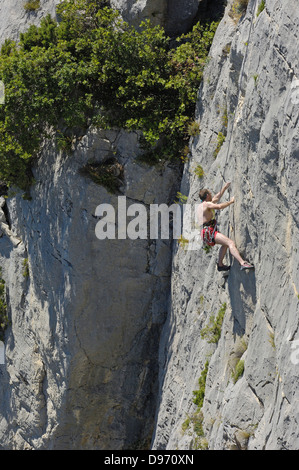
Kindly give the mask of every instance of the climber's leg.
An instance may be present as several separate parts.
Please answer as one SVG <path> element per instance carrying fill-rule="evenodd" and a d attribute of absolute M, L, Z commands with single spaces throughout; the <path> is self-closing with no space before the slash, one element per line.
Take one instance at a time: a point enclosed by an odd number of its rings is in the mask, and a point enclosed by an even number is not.
<path fill-rule="evenodd" d="M 218 259 L 218 265 L 219 267 L 223 266 L 223 260 L 227 251 L 228 247 L 229 246 L 223 245 L 220 247 Z"/>
<path fill-rule="evenodd" d="M 241 266 L 245 265 L 246 263 L 242 258 L 233 241 L 224 235 L 218 232 L 216 233 L 215 240 L 216 244 L 220 244 L 221 246 L 219 254 L 219 258 L 218 265 L 220 268 L 223 264 L 223 259 L 226 252 L 228 248 L 232 256 L 239 262 Z"/>

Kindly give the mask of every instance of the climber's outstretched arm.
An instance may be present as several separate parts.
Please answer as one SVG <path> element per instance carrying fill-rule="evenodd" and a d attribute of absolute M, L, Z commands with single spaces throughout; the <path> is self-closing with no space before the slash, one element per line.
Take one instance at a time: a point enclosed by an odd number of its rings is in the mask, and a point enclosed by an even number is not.
<path fill-rule="evenodd" d="M 229 182 L 227 183 L 226 183 L 220 191 L 220 192 L 218 193 L 212 198 L 212 202 L 216 204 L 217 204 L 223 195 L 226 190 L 227 190 L 231 183 Z"/>
<path fill-rule="evenodd" d="M 214 210 L 221 210 L 225 208 L 234 203 L 234 197 L 232 197 L 230 201 L 225 202 L 217 204 L 213 202 L 206 202 L 206 208 Z"/>

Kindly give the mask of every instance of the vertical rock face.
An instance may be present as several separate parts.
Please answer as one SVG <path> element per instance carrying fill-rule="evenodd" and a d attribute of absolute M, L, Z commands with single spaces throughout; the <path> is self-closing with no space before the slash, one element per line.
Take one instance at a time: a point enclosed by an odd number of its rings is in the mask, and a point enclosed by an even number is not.
<path fill-rule="evenodd" d="M 184 449 L 192 448 L 227 449 L 298 449 L 298 380 L 298 326 L 299 212 L 298 173 L 299 169 L 298 98 L 299 68 L 297 48 L 299 19 L 298 10 L 293 1 L 267 1 L 264 9 L 257 10 L 261 2 L 250 0 L 245 15 L 239 19 L 234 8 L 236 2 L 230 3 L 216 34 L 199 96 L 197 115 L 201 130 L 200 135 L 193 139 L 191 157 L 185 171 L 181 192 L 187 195 L 189 204 L 198 201 L 198 190 L 207 186 L 216 194 L 226 181 L 231 181 L 231 192 L 223 197 L 235 196 L 235 204 L 220 213 L 220 231 L 234 239 L 243 256 L 255 265 L 255 272 L 241 272 L 235 260 L 227 279 L 216 271 L 217 247 L 208 255 L 202 250 L 190 251 L 178 247 L 173 262 L 171 309 L 164 330 L 160 356 L 161 366 L 161 391 L 153 449 Z M 198 409 L 193 402 L 193 391 L 199 389 L 198 381 L 207 361 L 208 365 L 203 406 Z M 216 339 L 210 318 L 215 317 L 226 303 L 220 338 Z M 206 175 L 200 180 L 195 176 L 194 169 L 200 163 Z M 217 149 L 219 133 L 226 135 L 224 144 Z M 196 433 L 193 426 L 200 421 L 202 430 Z"/>
<path fill-rule="evenodd" d="M 0 0 L 0 41 L 2 44 L 5 39 L 10 39 L 17 40 L 20 33 L 26 31 L 31 24 L 39 24 L 42 17 L 49 13 L 54 18 L 56 14 L 55 9 L 60 0 L 40 0 L 40 7 L 35 10 L 26 10 L 24 7 L 27 2 L 26 0 Z"/>
<path fill-rule="evenodd" d="M 249 0 L 247 11 L 241 16 L 238 1 L 229 1 L 224 18 L 217 31 L 199 95 L 197 117 L 202 132 L 191 141 L 190 161 L 186 165 L 180 190 L 192 205 L 198 202 L 198 190 L 206 186 L 216 193 L 226 181 L 232 181 L 230 194 L 236 197 L 235 204 L 220 214 L 220 230 L 235 241 L 243 256 L 255 264 L 254 272 L 241 272 L 235 261 L 227 278 L 216 271 L 217 247 L 208 254 L 201 250 L 192 250 L 182 244 L 175 247 L 171 266 L 171 246 L 167 240 L 97 239 L 98 205 L 109 204 L 115 209 L 116 225 L 123 210 L 118 198 L 79 172 L 90 160 L 100 163 L 113 156 L 123 176 L 120 191 L 128 206 L 140 202 L 147 211 L 151 203 L 173 203 L 180 175 L 178 168 L 168 165 L 149 167 L 141 163 L 138 135 L 116 131 L 106 132 L 90 130 L 83 138 L 72 155 L 60 154 L 51 142 L 46 142 L 35 170 L 35 183 L 29 201 L 16 194 L 0 200 L 0 264 L 6 289 L 10 324 L 5 337 L 5 364 L 0 364 L 0 449 L 123 449 L 148 447 L 153 432 L 152 449 L 298 449 L 299 328 L 298 241 L 299 214 L 298 203 L 298 143 L 299 69 L 297 48 L 299 19 L 297 6 L 292 0 L 267 2 L 262 12 L 259 0 Z M 205 2 L 182 2 L 171 10 L 171 2 L 115 2 L 115 6 L 133 23 L 147 17 L 157 18 L 157 25 L 183 16 L 183 10 L 195 13 L 196 5 L 205 9 Z M 52 11 L 58 2 L 41 0 L 41 9 L 34 13 L 25 13 L 19 2 L 0 0 L 1 42 L 7 37 L 14 38 L 47 11 Z M 193 402 L 200 376 L 205 398 L 199 409 Z M 158 390 L 158 346 L 162 325 L 163 331 L 159 354 L 160 386 Z M 195 170 L 200 164 L 205 176 L 199 180 Z M 170 307 L 166 318 L 171 274 Z M 221 327 L 221 336 L 215 327 L 216 317 Z"/>
<path fill-rule="evenodd" d="M 196 19 L 205 17 L 212 18 L 222 14 L 224 1 L 219 0 L 193 0 L 110 0 L 111 6 L 119 11 L 124 20 L 138 28 L 143 20 L 150 20 L 153 25 L 162 25 L 165 29 L 166 33 L 171 36 L 175 36 L 188 32 Z"/>
<path fill-rule="evenodd" d="M 1 370 L 0 440 L 2 449 L 10 448 L 17 449 L 118 449 L 148 445 L 152 431 L 157 390 L 157 347 L 161 326 L 165 319 L 170 270 L 171 249 L 169 240 L 129 239 L 97 239 L 95 232 L 99 218 L 95 216 L 98 205 L 110 204 L 118 217 L 118 195 L 110 193 L 79 173 L 80 168 L 91 159 L 99 163 L 113 154 L 123 169 L 122 197 L 126 196 L 127 207 L 137 203 L 148 209 L 150 203 L 173 202 L 179 175 L 177 168 L 162 164 L 157 167 L 149 167 L 135 160 L 139 154 L 138 137 L 136 133 L 90 131 L 81 141 L 73 155 L 67 156 L 57 153 L 51 142 L 45 146 L 35 172 L 35 184 L 31 192 L 32 200 L 27 201 L 18 195 L 8 198 L 7 205 L 11 227 L 3 223 L 3 235 L 0 239 L 0 263 L 9 301 L 9 316 L 11 324 L 6 333 L 6 358 Z"/>
<path fill-rule="evenodd" d="M 167 32 L 171 35 L 175 35 L 182 32 L 187 32 L 190 28 L 201 6 L 202 11 L 206 5 L 206 1 L 200 0 L 189 0 L 185 2 L 182 2 L 178 0 L 171 0 L 167 2 L 168 4 L 167 15 L 165 23 L 165 27 Z"/>
<path fill-rule="evenodd" d="M 152 24 L 159 25 L 164 23 L 165 17 L 167 10 L 167 0 L 126 0 L 111 0 L 111 6 L 119 11 L 124 20 L 128 22 L 138 28 L 141 22 L 146 20 L 150 20 Z"/>

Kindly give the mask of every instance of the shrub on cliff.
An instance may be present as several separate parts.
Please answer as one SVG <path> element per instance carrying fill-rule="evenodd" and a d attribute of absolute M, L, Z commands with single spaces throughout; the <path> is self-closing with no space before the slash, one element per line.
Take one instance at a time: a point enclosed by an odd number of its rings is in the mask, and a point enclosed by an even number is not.
<path fill-rule="evenodd" d="M 60 145 L 63 149 L 90 125 L 102 127 L 120 127 L 130 130 L 137 129 L 143 131 L 145 146 L 149 152 L 159 141 L 160 156 L 175 157 L 184 144 L 189 123 L 193 115 L 196 98 L 205 62 L 217 24 L 213 23 L 195 26 L 192 32 L 179 38 L 175 48 L 161 27 L 154 27 L 145 22 L 139 32 L 120 20 L 116 12 L 105 6 L 105 2 L 98 0 L 71 0 L 62 2 L 57 8 L 59 19 L 58 23 L 48 16 L 42 20 L 40 27 L 32 26 L 21 36 L 18 44 L 9 40 L 4 43 L 0 57 L 0 79 L 5 83 L 5 105 L 0 106 L 0 177 L 8 183 L 24 188 L 30 183 L 30 168 L 39 151 L 42 140 L 56 130 Z"/>

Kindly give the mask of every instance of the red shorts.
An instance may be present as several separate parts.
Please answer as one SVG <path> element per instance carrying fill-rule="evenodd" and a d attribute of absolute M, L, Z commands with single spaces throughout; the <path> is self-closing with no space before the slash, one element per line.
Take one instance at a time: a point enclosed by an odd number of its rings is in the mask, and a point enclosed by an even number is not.
<path fill-rule="evenodd" d="M 209 246 L 214 246 L 215 244 L 215 237 L 218 232 L 216 229 L 214 232 L 215 227 L 213 226 L 207 226 L 203 228 L 201 232 L 201 237 L 204 242 L 205 243 Z"/>

